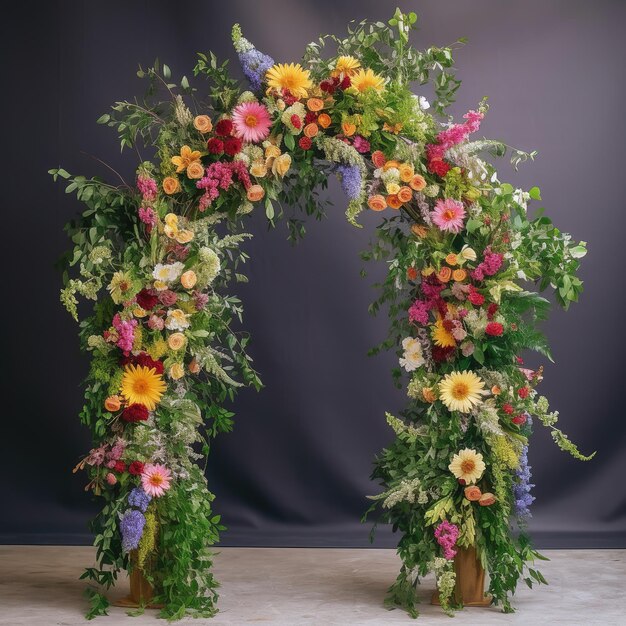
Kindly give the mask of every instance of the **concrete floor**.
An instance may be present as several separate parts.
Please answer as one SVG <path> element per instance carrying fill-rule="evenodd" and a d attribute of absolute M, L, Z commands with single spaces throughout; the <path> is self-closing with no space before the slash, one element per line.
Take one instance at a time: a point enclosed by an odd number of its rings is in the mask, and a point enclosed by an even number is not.
<path fill-rule="evenodd" d="M 215 558 L 215 573 L 221 584 L 219 614 L 211 620 L 185 620 L 180 623 L 212 625 L 267 624 L 286 626 L 327 625 L 445 624 L 485 626 L 495 624 L 552 625 L 626 625 L 626 550 L 577 550 L 545 551 L 552 560 L 541 564 L 541 569 L 551 585 L 530 591 L 524 584 L 519 590 L 514 603 L 519 612 L 506 616 L 494 608 L 483 609 L 471 608 L 458 612 L 453 622 L 428 602 L 435 583 L 429 577 L 420 588 L 423 600 L 419 622 L 413 622 L 402 610 L 386 611 L 382 606 L 385 590 L 397 575 L 398 559 L 393 550 L 357 549 L 223 548 Z M 83 568 L 93 562 L 93 551 L 90 547 L 0 546 L 0 624 L 8 626 L 71 626 L 87 623 L 83 616 L 86 604 L 82 594 L 85 583 L 77 579 Z M 124 609 L 111 608 L 109 617 L 98 618 L 103 625 L 129 625 L 164 624 L 163 620 L 157 620 L 153 611 L 136 618 L 126 617 Z M 125 579 L 110 595 L 116 597 L 128 593 Z"/>

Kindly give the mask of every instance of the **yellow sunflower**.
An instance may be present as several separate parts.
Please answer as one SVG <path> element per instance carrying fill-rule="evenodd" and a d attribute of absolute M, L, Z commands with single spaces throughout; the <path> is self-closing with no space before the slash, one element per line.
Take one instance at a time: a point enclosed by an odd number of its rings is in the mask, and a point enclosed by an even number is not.
<path fill-rule="evenodd" d="M 431 328 L 431 335 L 436 346 L 444 348 L 455 347 L 456 345 L 456 341 L 451 333 L 445 328 L 443 320 L 440 317 Z"/>
<path fill-rule="evenodd" d="M 466 448 L 454 455 L 448 468 L 455 477 L 462 480 L 467 484 L 472 484 L 481 478 L 486 466 L 483 460 L 482 454 L 476 452 L 475 450 Z"/>
<path fill-rule="evenodd" d="M 122 377 L 121 386 L 121 393 L 129 404 L 143 404 L 150 410 L 154 410 L 162 395 L 167 387 L 160 374 L 157 374 L 154 368 L 150 369 L 144 366 L 136 366 L 131 364 L 126 366 Z"/>
<path fill-rule="evenodd" d="M 337 58 L 334 70 L 332 71 L 331 76 L 336 77 L 343 75 L 351 76 L 355 74 L 360 67 L 360 63 L 359 60 L 351 56 L 341 56 Z"/>
<path fill-rule="evenodd" d="M 180 151 L 180 156 L 175 156 L 171 158 L 171 162 L 176 166 L 176 172 L 180 173 L 186 170 L 192 163 L 199 162 L 201 155 L 201 151 L 192 151 L 190 147 L 184 144 Z"/>
<path fill-rule="evenodd" d="M 369 89 L 372 88 L 378 91 L 382 91 L 384 87 L 384 78 L 376 74 L 370 69 L 359 69 L 351 78 L 351 87 L 360 92 L 364 92 Z"/>
<path fill-rule="evenodd" d="M 453 372 L 445 376 L 439 383 L 440 399 L 450 411 L 458 411 L 463 413 L 467 413 L 475 406 L 482 403 L 482 395 L 485 393 L 483 380 L 473 372 L 469 371 Z"/>
<path fill-rule="evenodd" d="M 269 86 L 279 90 L 288 89 L 292 95 L 298 98 L 306 98 L 307 92 L 312 86 L 308 70 L 304 70 L 300 64 L 276 64 L 267 71 L 266 78 Z"/>

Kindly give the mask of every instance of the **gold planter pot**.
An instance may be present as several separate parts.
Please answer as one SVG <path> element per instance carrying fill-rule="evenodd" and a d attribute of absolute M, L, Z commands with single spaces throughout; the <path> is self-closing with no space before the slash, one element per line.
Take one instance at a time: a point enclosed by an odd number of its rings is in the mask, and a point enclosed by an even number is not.
<path fill-rule="evenodd" d="M 477 557 L 476 548 L 472 546 L 468 548 L 459 548 L 454 559 L 454 568 L 456 576 L 454 595 L 454 599 L 457 604 L 461 604 L 466 607 L 485 607 L 490 605 L 492 600 L 491 596 L 485 594 L 485 570 Z M 435 591 L 430 603 L 440 605 L 438 591 Z"/>
<path fill-rule="evenodd" d="M 130 608 L 136 608 L 141 607 L 153 609 L 158 609 L 163 608 L 164 604 L 156 604 L 152 602 L 154 595 L 154 590 L 152 586 L 145 577 L 142 571 L 137 565 L 136 553 L 133 551 L 130 556 L 131 562 L 135 564 L 132 570 L 129 574 L 130 592 L 127 596 L 120 598 L 112 603 L 115 606 Z"/>

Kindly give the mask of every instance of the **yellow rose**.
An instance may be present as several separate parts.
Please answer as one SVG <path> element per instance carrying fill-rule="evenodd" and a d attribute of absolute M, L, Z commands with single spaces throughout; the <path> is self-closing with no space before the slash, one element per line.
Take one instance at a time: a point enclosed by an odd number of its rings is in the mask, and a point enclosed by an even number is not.
<path fill-rule="evenodd" d="M 164 220 L 165 224 L 172 227 L 176 227 L 178 223 L 178 216 L 173 213 L 169 213 L 165 216 Z"/>
<path fill-rule="evenodd" d="M 183 244 L 190 242 L 194 237 L 194 233 L 190 230 L 181 230 L 176 233 L 175 238 L 178 243 Z"/>
<path fill-rule="evenodd" d="M 386 190 L 388 194 L 393 195 L 397 194 L 400 190 L 400 185 L 392 182 L 393 183 L 388 183 L 386 186 Z"/>
<path fill-rule="evenodd" d="M 163 180 L 162 185 L 163 189 L 166 194 L 171 195 L 180 191 L 180 184 L 178 179 L 174 177 L 168 176 Z"/>
<path fill-rule="evenodd" d="M 194 118 L 193 124 L 196 129 L 200 132 L 204 134 L 210 132 L 213 127 L 210 117 L 207 115 L 199 115 Z"/>
<path fill-rule="evenodd" d="M 142 308 L 138 306 L 133 309 L 133 315 L 138 318 L 142 318 L 146 316 L 147 312 Z"/>
<path fill-rule="evenodd" d="M 155 280 L 153 284 L 154 289 L 158 291 L 164 291 L 168 289 L 168 286 L 166 282 L 159 280 Z"/>
<path fill-rule="evenodd" d="M 203 164 L 199 160 L 194 162 L 190 163 L 186 170 L 188 178 L 193 179 L 199 179 L 203 177 L 205 172 Z"/>
<path fill-rule="evenodd" d="M 181 283 L 185 289 L 190 289 L 194 287 L 197 281 L 196 273 L 192 270 L 188 270 L 181 275 L 180 280 Z"/>
<path fill-rule="evenodd" d="M 400 175 L 401 181 L 409 183 L 412 179 L 414 174 L 414 168 L 412 164 L 406 163 L 401 163 L 398 168 Z"/>
<path fill-rule="evenodd" d="M 183 366 L 179 363 L 174 363 L 176 364 L 172 365 L 169 371 L 170 376 L 173 380 L 177 380 L 183 377 L 184 375 L 184 370 Z"/>
<path fill-rule="evenodd" d="M 177 332 L 170 335 L 167 340 L 168 345 L 170 349 L 176 351 L 182 348 L 186 343 L 186 339 L 183 333 Z"/>
<path fill-rule="evenodd" d="M 280 148 L 278 146 L 274 145 L 268 145 L 265 150 L 265 154 L 266 158 L 271 158 L 280 156 L 281 152 Z"/>
<path fill-rule="evenodd" d="M 285 177 L 290 168 L 292 160 L 290 154 L 282 154 L 276 158 L 272 166 L 272 171 L 275 176 Z"/>
<path fill-rule="evenodd" d="M 263 178 L 267 173 L 267 168 L 264 162 L 256 162 L 251 165 L 250 171 L 251 175 L 257 178 Z"/>

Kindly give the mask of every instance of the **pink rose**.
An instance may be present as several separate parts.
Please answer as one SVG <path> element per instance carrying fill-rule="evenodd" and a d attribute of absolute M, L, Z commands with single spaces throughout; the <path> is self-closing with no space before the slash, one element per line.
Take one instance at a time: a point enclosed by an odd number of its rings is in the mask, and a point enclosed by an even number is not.
<path fill-rule="evenodd" d="M 168 289 L 160 293 L 159 296 L 160 302 L 165 306 L 171 306 L 176 303 L 178 298 L 176 293 L 173 291 Z"/>
<path fill-rule="evenodd" d="M 151 315 L 147 323 L 149 328 L 153 330 L 163 330 L 164 326 L 164 320 L 156 315 Z"/>

